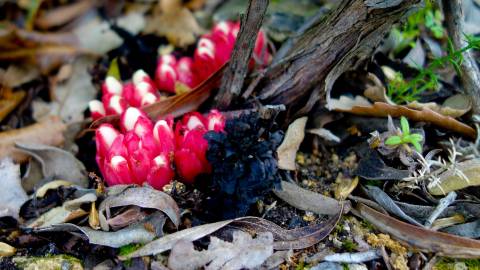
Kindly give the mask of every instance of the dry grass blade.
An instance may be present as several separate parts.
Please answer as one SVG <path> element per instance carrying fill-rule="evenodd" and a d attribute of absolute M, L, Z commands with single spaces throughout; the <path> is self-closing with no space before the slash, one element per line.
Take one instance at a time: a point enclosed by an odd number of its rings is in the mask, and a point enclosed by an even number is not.
<path fill-rule="evenodd" d="M 480 241 L 456 236 L 419 227 L 402 222 L 396 219 L 376 211 L 363 204 L 359 203 L 356 208 L 361 217 L 373 224 L 375 226 L 381 231 L 390 235 L 400 241 L 410 246 L 423 251 L 435 253 L 441 256 L 446 256 L 456 258 L 476 258 L 480 257 Z"/>
<path fill-rule="evenodd" d="M 153 119 L 155 119 L 169 115 L 176 117 L 195 110 L 199 108 L 201 104 L 209 98 L 212 90 L 219 86 L 225 68 L 228 64 L 228 61 L 218 70 L 207 79 L 190 92 L 188 92 L 170 97 L 143 108 L 144 111 Z M 91 124 L 90 128 L 95 128 L 104 123 L 108 123 L 117 124 L 119 120 L 119 115 L 110 115 L 97 120 Z"/>
<path fill-rule="evenodd" d="M 424 121 L 449 130 L 460 133 L 471 138 L 476 138 L 476 131 L 471 127 L 454 119 L 454 118 L 448 116 L 444 116 L 427 108 L 423 108 L 422 110 L 417 110 L 411 109 L 405 106 L 397 105 L 392 105 L 381 102 L 376 102 L 371 106 L 354 106 L 349 110 L 338 110 L 340 111 L 347 112 L 358 115 L 367 116 L 386 117 L 389 115 L 393 117 L 397 117 L 404 116 L 413 121 Z"/>

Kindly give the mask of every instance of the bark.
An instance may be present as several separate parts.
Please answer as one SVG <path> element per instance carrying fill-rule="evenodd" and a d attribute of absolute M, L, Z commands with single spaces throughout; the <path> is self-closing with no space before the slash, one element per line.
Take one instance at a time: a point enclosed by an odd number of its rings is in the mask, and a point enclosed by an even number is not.
<path fill-rule="evenodd" d="M 417 7 L 422 0 L 344 0 L 326 19 L 316 18 L 314 22 L 310 22 L 310 27 L 287 43 L 289 47 L 280 49 L 281 53 L 274 59 L 273 64 L 264 72 L 262 80 L 254 86 L 256 97 L 249 98 L 252 103 L 258 98 L 263 104 L 285 104 L 287 108 L 287 120 L 306 114 L 320 101 L 325 101 L 325 96 L 330 97 L 328 92 L 336 78 L 346 70 L 359 68 L 371 56 L 375 49 L 394 24 L 405 18 L 409 13 Z"/>
<path fill-rule="evenodd" d="M 469 51 L 463 52 L 463 60 L 460 66 L 461 73 L 460 76 L 460 80 L 466 94 L 467 94 L 472 98 L 473 104 L 472 109 L 475 114 L 480 114 L 480 72 L 475 60 Z M 442 0 L 442 4 L 444 12 L 448 35 L 452 40 L 455 50 L 459 50 L 467 46 L 467 43 L 464 37 L 462 2 L 461 0 Z"/>
<path fill-rule="evenodd" d="M 242 16 L 240 30 L 234 48 L 229 65 L 224 74 L 219 92 L 215 99 L 216 107 L 223 109 L 227 108 L 233 100 L 240 95 L 248 69 L 248 65 L 255 45 L 256 39 L 264 18 L 269 2 L 268 0 L 250 0 L 247 10 L 246 16 Z"/>

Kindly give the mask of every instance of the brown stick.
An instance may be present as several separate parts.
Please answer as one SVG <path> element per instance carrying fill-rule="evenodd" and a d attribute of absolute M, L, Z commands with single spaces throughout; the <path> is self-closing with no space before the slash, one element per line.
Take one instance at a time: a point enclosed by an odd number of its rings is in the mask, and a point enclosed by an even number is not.
<path fill-rule="evenodd" d="M 240 95 L 248 69 L 248 64 L 250 60 L 257 36 L 257 34 L 262 24 L 264 16 L 268 6 L 269 0 L 250 0 L 247 10 L 246 16 L 242 16 L 240 30 L 235 44 L 230 63 L 222 79 L 222 83 L 218 94 L 215 98 L 215 102 L 217 107 L 224 109 L 229 106 L 233 99 Z"/>
<path fill-rule="evenodd" d="M 469 50 L 463 53 L 463 60 L 460 66 L 461 71 L 460 80 L 465 92 L 472 98 L 473 104 L 473 112 L 476 114 L 480 113 L 480 70 L 470 52 Z M 463 35 L 464 35 L 463 13 L 461 0 L 442 0 L 442 4 L 449 37 L 452 39 L 455 50 L 459 50 L 467 46 L 467 43 Z"/>

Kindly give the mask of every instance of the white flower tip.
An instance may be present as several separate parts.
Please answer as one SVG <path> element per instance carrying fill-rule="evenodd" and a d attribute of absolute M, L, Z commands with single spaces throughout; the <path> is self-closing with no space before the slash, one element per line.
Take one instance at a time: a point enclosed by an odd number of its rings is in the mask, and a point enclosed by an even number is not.
<path fill-rule="evenodd" d="M 204 125 L 202 121 L 196 116 L 191 116 L 188 121 L 187 124 L 187 128 L 188 130 L 192 130 L 198 127 L 204 127 Z"/>
<path fill-rule="evenodd" d="M 124 99 L 120 96 L 118 95 L 114 95 L 110 98 L 109 103 L 109 107 L 113 109 L 117 114 L 119 114 L 123 113 L 124 109 L 124 108 L 121 103 L 122 99 Z"/>
<path fill-rule="evenodd" d="M 89 109 L 91 113 L 96 112 L 102 115 L 104 115 L 106 114 L 105 109 L 102 102 L 98 100 L 91 100 L 88 105 L 89 105 Z"/>
<path fill-rule="evenodd" d="M 108 92 L 112 94 L 119 95 L 121 95 L 123 90 L 123 88 L 122 83 L 118 81 L 115 77 L 111 76 L 108 76 L 105 80 L 105 84 Z"/>
<path fill-rule="evenodd" d="M 158 62 L 159 64 L 164 65 L 174 66 L 176 62 L 176 60 L 174 56 L 170 54 L 166 54 L 168 55 L 164 55 L 160 56 L 160 58 Z"/>
<path fill-rule="evenodd" d="M 113 156 L 111 159 L 110 164 L 111 162 L 112 167 L 116 168 L 116 166 L 117 168 L 120 164 L 125 163 L 128 161 L 122 156 Z"/>
<path fill-rule="evenodd" d="M 160 155 L 156 156 L 153 160 L 156 166 L 161 167 L 165 167 L 167 164 L 167 160 L 165 156 L 166 155 Z"/>
<path fill-rule="evenodd" d="M 112 127 L 108 125 L 103 125 L 98 128 L 98 131 L 103 141 L 106 145 L 107 150 L 109 148 L 110 148 L 116 138 L 119 134 L 119 132 L 115 129 Z"/>
<path fill-rule="evenodd" d="M 144 80 L 149 78 L 148 74 L 143 70 L 141 68 L 134 73 L 132 77 L 132 82 L 133 80 L 134 85 L 138 85 L 140 83 L 144 81 Z"/>
<path fill-rule="evenodd" d="M 215 48 L 213 41 L 208 38 L 201 38 L 198 43 L 198 49 L 205 48 L 213 52 L 214 52 Z"/>
<path fill-rule="evenodd" d="M 158 98 L 154 94 L 149 92 L 144 95 L 141 101 L 141 105 L 144 106 L 152 104 L 156 102 Z"/>
<path fill-rule="evenodd" d="M 207 57 L 213 59 L 214 59 L 214 50 L 210 49 L 207 47 L 198 47 L 197 50 L 198 55 L 202 57 Z"/>
<path fill-rule="evenodd" d="M 138 119 L 142 114 L 140 110 L 134 107 L 129 107 L 125 112 L 125 114 L 123 118 L 123 123 L 122 123 L 125 130 L 129 131 L 133 129 Z"/>

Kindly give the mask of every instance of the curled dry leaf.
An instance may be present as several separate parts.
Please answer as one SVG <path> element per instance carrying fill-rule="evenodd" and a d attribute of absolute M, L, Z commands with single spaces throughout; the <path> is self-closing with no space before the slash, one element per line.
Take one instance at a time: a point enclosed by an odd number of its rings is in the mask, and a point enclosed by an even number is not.
<path fill-rule="evenodd" d="M 277 150 L 278 162 L 278 168 L 286 170 L 296 170 L 296 166 L 295 161 L 297 152 L 303 139 L 304 139 L 306 123 L 307 123 L 308 117 L 302 117 L 297 119 L 289 125 L 283 141 Z"/>
<path fill-rule="evenodd" d="M 168 216 L 175 226 L 180 225 L 180 211 L 175 201 L 166 193 L 147 187 L 134 187 L 123 190 L 120 194 L 109 196 L 103 200 L 99 207 L 99 219 L 102 230 L 109 231 L 109 226 L 107 220 L 111 217 L 110 209 L 114 207 L 134 205 L 139 207 L 156 209 L 163 212 Z"/>
<path fill-rule="evenodd" d="M 19 105 L 26 95 L 26 92 L 21 90 L 22 91 L 18 91 L 12 92 L 6 94 L 0 95 L 0 123 L 9 114 Z"/>
<path fill-rule="evenodd" d="M 476 132 L 473 128 L 451 117 L 440 114 L 428 108 L 423 108 L 419 110 L 412 109 L 401 105 L 393 105 L 382 102 L 376 102 L 372 105 L 357 105 L 358 103 L 350 99 L 350 103 L 346 105 L 343 102 L 341 107 L 332 107 L 337 111 L 346 112 L 358 115 L 367 116 L 385 117 L 389 116 L 396 117 L 404 116 L 413 121 L 421 121 L 431 123 L 439 127 L 462 134 L 471 138 L 475 138 Z M 349 98 L 341 95 L 340 100 Z"/>
<path fill-rule="evenodd" d="M 131 258 L 159 254 L 172 248 L 180 240 L 192 242 L 215 232 L 223 228 L 228 225 L 254 234 L 270 232 L 273 236 L 274 240 L 273 247 L 276 250 L 280 250 L 303 249 L 315 245 L 327 236 L 334 228 L 341 217 L 342 209 L 334 216 L 324 222 L 300 228 L 289 230 L 284 229 L 274 223 L 258 217 L 244 217 L 231 220 L 227 220 L 198 226 L 176 232 L 160 238 L 149 243 L 137 250 L 127 255 L 119 257 L 123 260 Z"/>
<path fill-rule="evenodd" d="M 24 202 L 28 199 L 27 195 L 23 189 L 20 182 L 20 167 L 18 164 L 14 164 L 11 159 L 5 158 L 0 161 L 0 179 L 2 186 L 0 190 L 0 217 L 7 216 L 11 216 L 15 218 L 18 218 L 20 208 Z"/>
<path fill-rule="evenodd" d="M 0 242 L 0 257 L 6 257 L 14 255 L 16 252 L 16 248 L 7 244 L 3 242 Z"/>
<path fill-rule="evenodd" d="M 434 102 L 425 103 L 421 103 L 416 101 L 414 101 L 406 105 L 408 107 L 413 109 L 422 110 L 422 108 L 427 108 L 431 110 L 441 114 L 445 116 L 449 116 L 457 118 L 465 114 L 472 109 L 472 102 L 470 98 L 466 95 L 461 94 L 457 94 L 452 96 L 445 100 L 442 106 Z"/>
<path fill-rule="evenodd" d="M 275 195 L 287 203 L 299 209 L 306 211 L 310 211 L 320 215 L 334 215 L 338 213 L 342 208 L 342 204 L 338 201 L 334 199 L 312 191 L 304 189 L 295 184 L 283 181 L 281 183 L 281 189 L 274 190 Z M 345 210 L 348 211 L 349 206 L 346 206 Z"/>
<path fill-rule="evenodd" d="M 62 206 L 57 207 L 53 208 L 39 217 L 28 225 L 29 228 L 38 228 L 47 227 L 54 224 L 58 224 L 67 222 L 80 217 L 86 216 L 88 213 L 81 208 L 82 204 L 94 202 L 97 200 L 97 196 L 92 193 L 87 193 L 81 197 L 68 201 L 64 202 Z"/>
<path fill-rule="evenodd" d="M 147 215 L 140 209 L 142 208 L 135 206 L 133 206 L 126 209 L 126 210 L 119 214 L 107 220 L 108 225 L 114 230 L 117 230 L 144 219 Z"/>
<path fill-rule="evenodd" d="M 144 221 L 133 224 L 126 228 L 113 232 L 97 231 L 85 226 L 79 226 L 70 223 L 62 224 L 58 224 L 47 227 L 33 230 L 36 232 L 43 232 L 48 231 L 52 232 L 59 231 L 65 231 L 75 233 L 79 232 L 83 233 L 88 240 L 90 244 L 102 245 L 117 248 L 134 243 L 144 244 L 152 241 L 156 237 L 163 235 L 162 229 L 165 222 L 165 215 L 162 213 L 155 213 L 148 216 Z M 153 227 L 153 231 L 146 228 L 148 227 Z"/>
<path fill-rule="evenodd" d="M 465 188 L 471 186 L 480 186 L 480 159 L 473 159 L 469 160 L 455 164 L 455 167 L 444 172 L 438 175 L 439 181 L 431 182 L 428 187 L 429 192 L 434 195 L 443 195 L 453 191 Z"/>
<path fill-rule="evenodd" d="M 403 243 L 414 248 L 422 251 L 435 253 L 440 256 L 444 256 L 456 258 L 476 258 L 480 257 L 480 241 L 456 236 L 419 227 L 402 222 L 391 217 L 376 211 L 361 203 L 355 208 L 360 216 L 374 225 L 379 230 L 390 235 L 394 238 Z"/>
<path fill-rule="evenodd" d="M 60 7 L 50 10 L 44 13 L 35 20 L 35 24 L 38 28 L 43 29 L 47 29 L 53 27 L 60 26 L 65 24 L 82 15 L 89 10 L 94 7 L 95 2 L 90 0 L 84 0 L 61 6 Z"/>
<path fill-rule="evenodd" d="M 59 148 L 51 146 L 39 144 L 17 142 L 16 147 L 20 150 L 30 155 L 38 161 L 42 166 L 43 177 L 50 177 L 56 179 L 60 179 L 69 181 L 79 186 L 87 187 L 88 183 L 87 173 L 83 164 L 70 153 Z"/>
<path fill-rule="evenodd" d="M 273 254 L 273 237 L 271 233 L 259 233 L 254 240 L 248 233 L 240 231 L 234 231 L 232 237 L 232 242 L 227 242 L 215 237 L 210 237 L 210 243 L 207 250 L 201 251 L 195 250 L 192 241 L 179 240 L 173 247 L 168 260 L 168 267 L 173 270 L 181 270 L 196 269 L 204 267 L 209 270 L 224 269 L 253 269 L 260 266 L 265 260 Z"/>
<path fill-rule="evenodd" d="M 158 2 L 157 6 L 155 8 L 154 13 L 150 18 L 144 30 L 145 33 L 156 33 L 157 35 L 164 36 L 168 39 L 170 43 L 174 44 L 180 47 L 185 47 L 192 44 L 196 41 L 196 37 L 200 35 L 203 31 L 197 22 L 190 10 L 183 6 L 181 0 L 163 0 Z"/>
<path fill-rule="evenodd" d="M 19 163 L 28 159 L 28 155 L 15 148 L 15 143 L 32 143 L 58 146 L 64 143 L 64 138 L 63 133 L 66 129 L 66 125 L 57 117 L 49 117 L 44 121 L 25 127 L 18 129 L 0 132 L 0 159 L 9 156 Z"/>
<path fill-rule="evenodd" d="M 71 186 L 74 184 L 73 183 L 68 181 L 62 180 L 53 180 L 55 181 L 51 181 L 43 185 L 39 188 L 36 190 L 35 195 L 36 198 L 43 198 L 47 192 L 47 191 L 52 190 L 54 190 L 62 186 Z"/>

